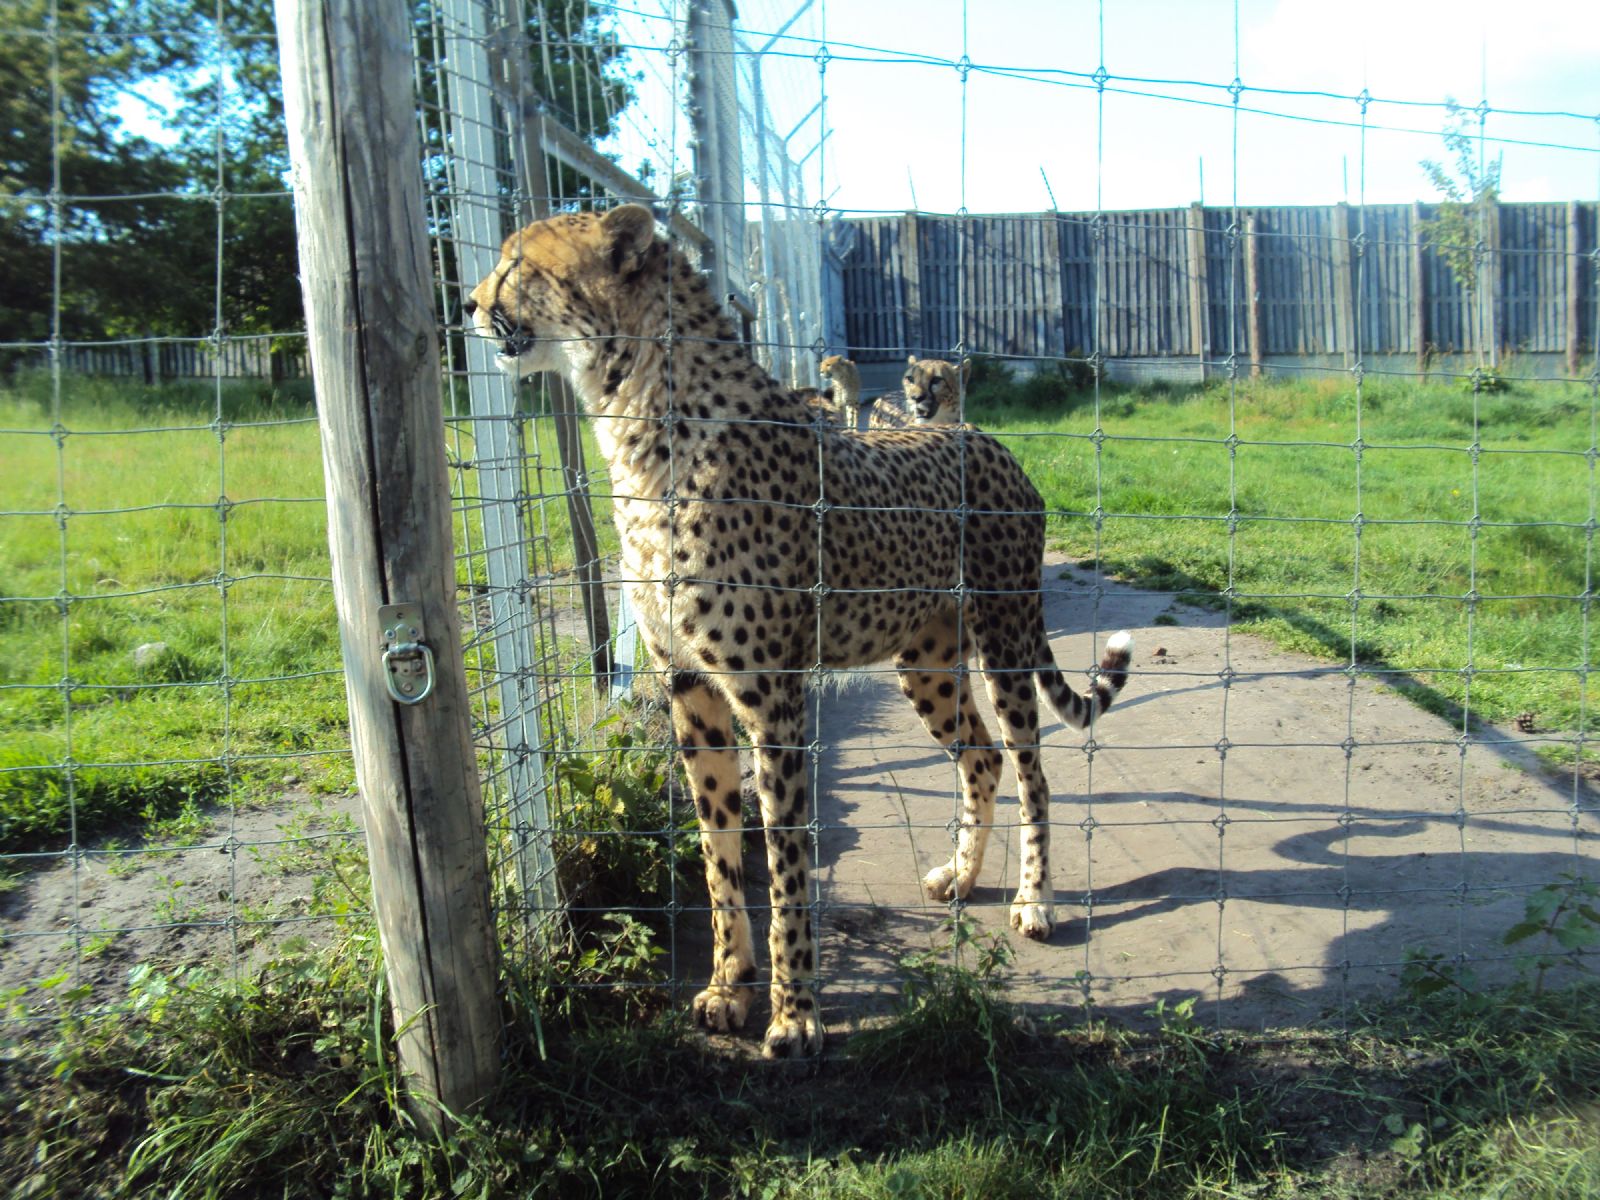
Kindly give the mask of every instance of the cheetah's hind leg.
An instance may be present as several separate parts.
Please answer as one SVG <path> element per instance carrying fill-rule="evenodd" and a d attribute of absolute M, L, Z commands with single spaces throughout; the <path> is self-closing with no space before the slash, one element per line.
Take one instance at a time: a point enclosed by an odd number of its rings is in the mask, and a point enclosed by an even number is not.
<path fill-rule="evenodd" d="M 922 888 L 931 899 L 941 902 L 967 898 L 978 879 L 991 828 L 1002 757 L 991 741 L 975 705 L 966 672 L 954 668 L 967 657 L 957 651 L 960 634 L 953 611 L 937 615 L 919 631 L 896 660 L 901 690 L 933 737 L 956 758 L 961 781 L 963 802 L 955 853 L 950 860 L 925 875 Z"/>

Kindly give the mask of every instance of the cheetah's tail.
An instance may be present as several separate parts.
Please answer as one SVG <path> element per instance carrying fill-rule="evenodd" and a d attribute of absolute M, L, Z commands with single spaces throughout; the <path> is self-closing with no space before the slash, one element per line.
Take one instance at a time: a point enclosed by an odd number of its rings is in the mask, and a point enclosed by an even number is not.
<path fill-rule="evenodd" d="M 1081 695 L 1072 688 L 1054 662 L 1046 646 L 1045 651 L 1045 665 L 1037 669 L 1036 675 L 1042 691 L 1062 720 L 1075 728 L 1082 729 L 1107 710 L 1127 682 L 1129 668 L 1132 662 L 1133 638 L 1126 630 L 1113 635 L 1107 642 L 1098 672 L 1092 680 L 1089 695 Z"/>

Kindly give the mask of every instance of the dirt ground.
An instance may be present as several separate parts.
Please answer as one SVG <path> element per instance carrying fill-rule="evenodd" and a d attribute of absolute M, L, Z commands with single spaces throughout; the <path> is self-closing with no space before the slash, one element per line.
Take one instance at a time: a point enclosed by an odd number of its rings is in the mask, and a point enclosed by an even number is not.
<path fill-rule="evenodd" d="M 1301 1026 L 1338 1018 L 1351 997 L 1392 987 L 1408 950 L 1473 957 L 1480 979 L 1514 970 L 1499 937 L 1521 917 L 1526 892 L 1594 863 L 1598 799 L 1585 785 L 1541 771 L 1530 749 L 1538 737 L 1484 730 L 1464 743 L 1458 729 L 1376 684 L 1228 630 L 1221 615 L 1108 583 L 1096 606 L 1094 576 L 1057 560 L 1046 569 L 1046 618 L 1058 662 L 1071 674 L 1093 659 L 1092 635 L 1128 627 L 1137 637 L 1135 675 L 1097 731 L 1092 761 L 1079 734 L 1051 721 L 1043 730 L 1043 762 L 1054 796 L 1051 812 L 1058 929 L 1044 945 L 1013 936 L 1012 998 L 1047 1012 L 1082 1009 L 1135 1021 L 1159 999 L 1202 998 L 1197 1016 L 1230 1027 Z M 311 881 L 360 811 L 354 798 L 316 801 L 290 786 L 277 804 L 220 814 L 194 848 L 155 855 L 98 853 L 33 872 L 0 902 L 0 990 L 61 974 L 111 1001 L 134 963 L 250 963 L 283 937 L 327 927 L 306 917 Z M 920 877 L 950 854 L 957 783 L 953 764 L 932 742 L 886 671 L 865 673 L 819 697 L 818 877 L 821 985 L 830 1029 L 841 1030 L 884 1008 L 898 989 L 902 956 L 928 947 L 950 909 L 922 898 Z M 1008 764 L 987 865 L 967 911 L 988 931 L 1004 931 L 1017 869 L 1016 782 Z M 682 915 L 674 955 L 687 994 L 697 986 L 707 951 L 704 913 Z M 765 893 L 751 853 L 752 899 Z"/>
<path fill-rule="evenodd" d="M 1479 979 L 1514 971 L 1500 936 L 1522 917 L 1525 893 L 1594 862 L 1600 809 L 1590 788 L 1541 771 L 1531 749 L 1538 737 L 1486 729 L 1464 744 L 1459 729 L 1377 684 L 1227 629 L 1224 616 L 1109 583 L 1096 608 L 1093 574 L 1054 562 L 1046 569 L 1046 619 L 1058 664 L 1081 672 L 1096 657 L 1088 629 L 1136 635 L 1135 674 L 1096 734 L 1092 764 L 1080 734 L 1053 722 L 1042 733 L 1044 767 L 1052 787 L 1052 855 L 1059 924 L 1047 944 L 1014 936 L 1013 998 L 1048 1010 L 1092 1004 L 1099 1013 L 1137 1019 L 1159 999 L 1201 998 L 1196 1016 L 1234 1028 L 1301 1025 L 1339 1016 L 1350 997 L 1393 987 L 1408 950 L 1502 961 L 1474 964 Z M 886 673 L 821 705 L 820 891 L 825 905 L 822 964 L 832 1012 L 870 1010 L 894 987 L 898 955 L 926 942 L 948 909 L 921 899 L 919 877 L 949 857 L 958 781 Z M 986 930 L 1004 930 L 1018 865 L 1016 778 L 1007 765 L 995 837 L 969 911 Z"/>
<path fill-rule="evenodd" d="M 82 855 L 26 872 L 19 887 L 0 897 L 0 993 L 26 988 L 22 1001 L 32 1010 L 47 1010 L 58 989 L 87 989 L 87 1005 L 114 1005 L 125 998 L 128 970 L 143 962 L 167 971 L 194 964 L 246 973 L 291 937 L 325 938 L 333 921 L 311 900 L 314 886 L 339 888 L 329 861 L 350 858 L 350 843 L 361 838 L 359 796 L 312 796 L 290 781 L 272 802 L 213 812 L 179 839 L 106 838 L 88 842 Z M 335 895 L 331 904 L 354 903 L 347 895 Z"/>

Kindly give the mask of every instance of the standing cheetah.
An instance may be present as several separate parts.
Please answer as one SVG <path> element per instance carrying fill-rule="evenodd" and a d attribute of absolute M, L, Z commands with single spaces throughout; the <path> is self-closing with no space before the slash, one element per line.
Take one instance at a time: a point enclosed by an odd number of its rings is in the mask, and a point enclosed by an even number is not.
<path fill-rule="evenodd" d="M 720 311 L 707 282 L 669 242 L 658 239 L 650 211 L 630 204 L 603 215 L 573 212 L 534 223 L 505 240 L 500 263 L 472 291 L 467 310 L 481 333 L 498 343 L 501 367 L 518 376 L 555 370 L 572 380 L 609 464 L 627 584 L 651 655 L 668 682 L 676 740 L 699 817 L 715 939 L 711 980 L 693 1002 L 697 1019 L 716 1031 L 744 1026 L 757 978 L 741 861 L 741 807 L 736 720 L 752 742 L 770 875 L 770 1018 L 763 1049 L 770 1056 L 815 1052 L 824 1033 L 813 993 L 814 941 L 809 909 L 805 689 L 814 670 L 895 661 L 904 692 L 934 737 L 959 761 L 964 812 L 955 855 L 923 880 L 933 898 L 966 897 L 981 869 L 1002 761 L 973 704 L 965 664 L 975 652 L 1019 780 L 1024 828 L 1021 877 L 1010 920 L 1027 937 L 1046 938 L 1054 924 L 1049 862 L 1048 787 L 1039 763 L 1036 684 L 1065 721 L 1082 728 L 1107 708 L 1128 677 L 1132 640 L 1123 632 L 1109 640 L 1087 697 L 1074 693 L 1054 662 L 1043 625 L 1040 586 L 1045 523 L 1041 499 L 1011 455 L 991 438 L 965 426 L 854 434 L 812 419 L 808 405 L 757 367 Z"/>

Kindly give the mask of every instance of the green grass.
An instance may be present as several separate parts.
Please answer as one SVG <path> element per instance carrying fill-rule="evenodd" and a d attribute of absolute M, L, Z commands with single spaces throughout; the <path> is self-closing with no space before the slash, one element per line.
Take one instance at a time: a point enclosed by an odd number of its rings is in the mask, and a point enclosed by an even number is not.
<path fill-rule="evenodd" d="M 1233 621 L 1286 647 L 1395 674 L 1388 681 L 1431 710 L 1456 716 L 1466 702 L 1475 716 L 1498 722 L 1531 711 L 1541 731 L 1575 732 L 1584 706 L 1585 594 L 1591 555 L 1587 524 L 1596 496 L 1590 462 L 1596 399 L 1578 385 L 1524 382 L 1476 400 L 1458 388 L 1368 378 L 1362 388 L 1358 432 L 1356 390 L 1350 380 L 1222 382 L 1199 389 L 1102 390 L 1097 407 L 1094 391 L 1054 389 L 1055 408 L 1041 413 L 1020 386 L 1001 381 L 975 387 L 971 411 L 980 426 L 1001 434 L 1046 498 L 1054 545 L 1082 558 L 1099 554 L 1107 571 L 1206 607 L 1228 607 Z M 1591 681 L 1586 707 L 1600 697 Z"/>
<path fill-rule="evenodd" d="M 349 784 L 344 684 L 332 593 L 318 429 L 305 384 L 281 394 L 260 383 L 170 383 L 150 388 L 133 381 L 64 377 L 59 399 L 47 374 L 33 373 L 0 382 L 0 424 L 6 444 L 0 495 L 0 851 L 57 849 L 128 821 L 174 812 L 187 803 L 239 800 L 271 787 L 290 767 L 313 787 L 341 789 Z M 541 505 L 530 528 L 542 568 L 572 563 L 566 503 L 558 499 Z M 535 462 L 558 462 L 550 420 L 529 423 Z M 608 504 L 596 505 L 604 549 L 616 549 Z M 527 488 L 555 490 L 556 472 L 533 468 Z M 451 452 L 471 460 L 472 440 L 466 431 L 449 436 Z M 133 651 L 146 643 L 164 643 L 166 651 L 141 665 Z M 462 544 L 482 547 L 475 513 Z M 461 568 L 481 582 L 482 557 Z"/>
<path fill-rule="evenodd" d="M 269 966 L 243 976 L 139 967 L 114 1015 L 74 1015 L 85 996 L 61 979 L 10 996 L 0 1057 L 0 1190 L 20 1196 L 563 1196 L 1556 1197 L 1600 1192 L 1600 994 L 1593 985 L 1545 992 L 1537 975 L 1509 990 L 1481 995 L 1438 964 L 1416 966 L 1398 1001 L 1355 1017 L 1348 1033 L 1217 1034 L 1183 1003 L 1158 1011 L 1154 1031 L 1023 1019 L 1005 1002 L 1003 945 L 962 936 L 910 962 L 900 1012 L 849 1042 L 834 1038 L 820 1067 L 763 1063 L 686 1031 L 681 1010 L 661 1011 L 663 964 L 646 925 L 602 914 L 562 962 L 506 978 L 506 1081 L 487 1109 L 436 1140 L 418 1133 L 401 1105 L 375 936 L 355 920 L 326 951 L 288 942 Z M 1466 587 L 1486 596 L 1472 616 L 1471 663 L 1563 670 L 1473 677 L 1472 711 L 1497 717 L 1533 709 L 1545 728 L 1575 728 L 1587 532 L 1525 522 L 1587 522 L 1591 400 L 1579 391 L 1520 385 L 1481 400 L 1476 427 L 1461 392 L 1367 382 L 1361 412 L 1361 599 L 1350 616 L 1356 537 L 1354 390 L 1344 385 L 1102 393 L 1097 454 L 1092 391 L 1047 418 L 993 388 L 979 421 L 1005 434 L 1054 509 L 1106 518 L 1060 517 L 1052 533 L 1071 552 L 1204 605 L 1227 603 L 1240 624 L 1319 655 L 1406 672 L 1415 697 L 1444 711 L 1463 699 L 1467 662 Z M 226 393 L 221 450 L 213 393 L 77 382 L 63 404 L 60 448 L 35 377 L 0 393 L 8 450 L 1 486 L 0 768 L 2 846 L 63 846 L 68 752 L 79 829 L 184 813 L 284 768 L 276 755 L 336 753 L 343 745 L 343 696 L 328 586 L 317 435 L 298 400 Z M 599 906 L 626 906 L 641 871 L 665 886 L 661 840 L 633 848 L 641 860 L 601 862 L 610 820 L 660 800 L 663 764 L 644 754 L 567 759 L 575 835 L 562 854 Z M 1575 908 L 1530 909 L 1538 937 L 1561 941 Z M 553 560 L 571 559 L 558 502 L 542 525 Z M 128 652 L 143 641 L 166 641 L 169 654 L 136 669 Z M 546 462 L 555 454 L 538 422 L 531 431 Z M 70 513 L 58 524 L 58 468 Z M 1037 384 L 1022 399 L 1060 394 Z"/>
<path fill-rule="evenodd" d="M 243 797 L 261 780 L 283 774 L 281 756 L 345 750 L 343 688 L 331 595 L 315 420 L 302 394 L 282 395 L 258 385 L 175 384 L 152 388 L 124 381 L 70 379 L 59 403 L 60 430 L 47 375 L 24 376 L 0 393 L 0 427 L 6 428 L 8 467 L 0 487 L 0 658 L 0 848 L 53 849 L 124 820 L 173 811 L 187 801 Z M 163 642 L 166 651 L 141 665 L 135 647 Z"/>
<path fill-rule="evenodd" d="M 992 979 L 948 963 L 920 967 L 925 984 L 873 1035 L 833 1041 L 821 1065 L 765 1064 L 687 1031 L 682 1014 L 646 1017 L 543 1016 L 515 1003 L 507 1008 L 505 1079 L 486 1107 L 436 1139 L 418 1132 L 401 1103 L 374 936 L 355 932 L 316 956 L 295 948 L 247 979 L 140 968 L 130 980 L 130 1010 L 113 1018 L 46 1019 L 0 1050 L 0 1184 L 13 1196 L 166 1197 L 495 1196 L 1006 1197 L 1549 1197 L 1589 1195 L 1600 1181 L 1600 1008 L 1593 984 L 1538 995 L 1526 986 L 1489 994 L 1415 996 L 1357 1016 L 1348 1033 L 1221 1034 L 1199 1024 L 1187 1003 L 1160 1010 L 1154 1030 L 1027 1025 L 1009 1009 Z M 941 1058 L 960 1022 L 989 1030 Z M 507 995 L 543 1000 L 537 984 L 513 980 Z"/>
<path fill-rule="evenodd" d="M 974 385 L 973 414 L 1015 451 L 1047 499 L 1055 545 L 1083 558 L 1098 553 L 1107 570 L 1198 605 L 1229 608 L 1233 622 L 1291 648 L 1371 669 L 1421 704 L 1458 720 L 1461 705 L 1494 722 L 1531 712 L 1540 732 L 1572 734 L 1600 696 L 1585 680 L 1584 594 L 1589 574 L 1593 397 L 1580 386 L 1523 382 L 1475 399 L 1457 387 L 1368 378 L 1360 396 L 1359 457 L 1356 392 L 1350 381 L 1217 383 L 1197 389 L 1090 390 L 1047 376 L 1014 385 L 986 369 Z M 303 389 L 279 395 L 257 384 L 164 384 L 65 378 L 58 411 L 49 376 L 34 373 L 0 387 L 7 469 L 0 474 L 0 724 L 0 849 L 51 849 L 140 816 L 246 795 L 281 774 L 282 756 L 310 755 L 314 784 L 345 787 L 343 687 L 329 578 L 317 430 Z M 538 504 L 528 519 L 539 568 L 572 562 L 566 503 L 558 497 Z M 536 464 L 557 463 L 551 421 L 526 426 Z M 556 494 L 558 471 L 535 464 L 523 485 L 529 494 Z M 603 553 L 617 549 L 607 500 L 595 502 Z M 451 425 L 450 454 L 471 461 L 470 430 Z M 133 649 L 157 641 L 168 651 L 141 667 Z M 475 513 L 463 524 L 463 546 L 480 544 Z M 479 557 L 461 568 L 481 582 Z"/>

